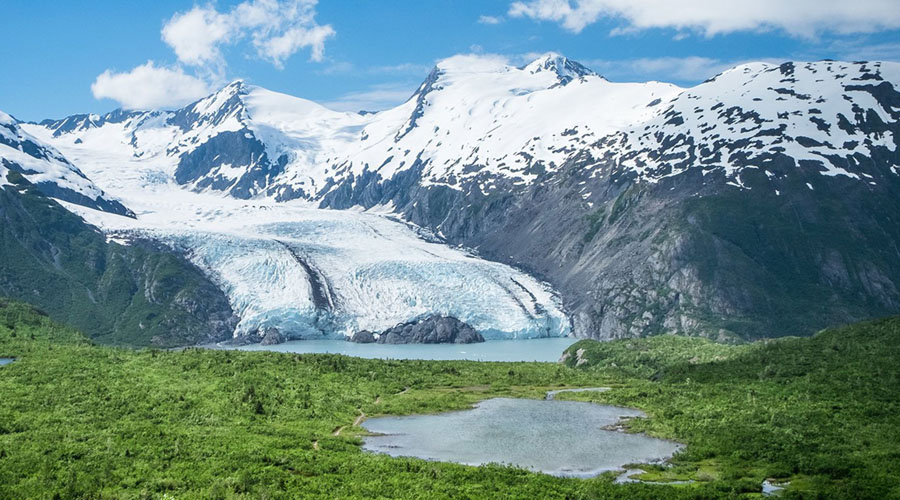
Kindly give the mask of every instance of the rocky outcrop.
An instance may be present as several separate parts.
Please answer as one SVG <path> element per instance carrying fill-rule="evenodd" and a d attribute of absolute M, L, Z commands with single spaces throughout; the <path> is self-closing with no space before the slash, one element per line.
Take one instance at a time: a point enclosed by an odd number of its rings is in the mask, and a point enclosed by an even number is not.
<path fill-rule="evenodd" d="M 274 345 L 284 343 L 286 339 L 279 331 L 277 328 L 266 328 L 263 334 L 260 343 L 262 345 Z"/>
<path fill-rule="evenodd" d="M 373 333 L 365 330 L 355 333 L 349 341 L 361 343 L 400 344 L 418 343 L 423 344 L 432 344 L 453 343 L 460 344 L 484 342 L 483 336 L 467 324 L 453 317 L 439 316 L 432 316 L 418 321 L 400 324 L 381 332 L 376 341 Z"/>
<path fill-rule="evenodd" d="M 366 330 L 355 332 L 349 341 L 356 343 L 375 343 L 377 340 L 373 332 Z"/>

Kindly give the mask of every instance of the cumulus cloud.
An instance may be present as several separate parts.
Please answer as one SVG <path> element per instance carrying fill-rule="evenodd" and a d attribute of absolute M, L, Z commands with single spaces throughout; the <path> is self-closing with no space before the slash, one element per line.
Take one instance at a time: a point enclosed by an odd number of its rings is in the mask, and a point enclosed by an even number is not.
<path fill-rule="evenodd" d="M 220 12 L 213 4 L 197 5 L 187 11 L 174 14 L 164 25 L 161 32 L 162 40 L 173 49 L 179 64 L 173 67 L 156 66 L 152 61 L 126 72 L 104 71 L 92 85 L 92 92 L 97 99 L 107 98 L 116 100 L 125 108 L 149 108 L 177 106 L 209 94 L 216 85 L 223 82 L 227 67 L 222 48 L 247 40 L 254 50 L 255 56 L 281 68 L 286 60 L 301 49 L 309 48 L 312 61 L 323 61 L 325 41 L 336 34 L 331 25 L 320 25 L 315 21 L 317 0 L 245 0 L 227 11 Z M 190 67 L 193 75 L 185 72 L 184 67 Z"/>
<path fill-rule="evenodd" d="M 319 25 L 315 20 L 317 0 L 246 0 L 226 12 L 219 12 L 213 5 L 197 6 L 186 12 L 176 13 L 163 27 L 162 38 L 174 51 L 180 62 L 189 65 L 222 64 L 223 60 L 221 48 L 248 38 L 255 49 L 257 57 L 268 61 L 280 68 L 288 58 L 301 49 L 309 48 L 311 60 L 319 61 L 323 60 L 325 40 L 335 35 L 335 30 L 329 25 Z"/>
<path fill-rule="evenodd" d="M 850 33 L 864 33 L 900 28 L 900 11 L 895 0 L 856 0 L 852 2 L 844 0 L 664 0 L 526 0 L 513 2 L 509 9 L 508 15 L 558 23 L 566 29 L 576 33 L 601 19 L 612 19 L 623 23 L 614 33 L 660 28 L 695 31 L 708 36 L 738 31 L 781 30 L 793 36 L 811 37 L 821 32 Z"/>
<path fill-rule="evenodd" d="M 233 27 L 229 17 L 219 14 L 213 7 L 196 7 L 185 13 L 177 14 L 168 22 L 164 26 L 161 33 L 163 41 L 173 49 L 179 61 L 191 65 L 199 65 L 221 61 L 220 45 L 232 37 Z"/>
<path fill-rule="evenodd" d="M 211 87 L 203 80 L 187 74 L 182 69 L 156 66 L 152 60 L 127 72 L 116 73 L 108 70 L 97 77 L 91 87 L 94 97 L 98 99 L 108 98 L 117 101 L 126 109 L 150 109 L 175 107 L 186 104 L 211 93 Z"/>

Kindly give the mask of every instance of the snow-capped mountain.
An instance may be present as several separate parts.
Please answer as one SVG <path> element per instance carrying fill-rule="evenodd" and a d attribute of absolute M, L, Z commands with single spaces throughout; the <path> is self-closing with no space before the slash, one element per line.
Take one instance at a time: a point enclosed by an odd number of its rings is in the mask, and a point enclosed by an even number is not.
<path fill-rule="evenodd" d="M 368 115 L 334 112 L 315 103 L 235 81 L 213 95 L 174 112 L 114 113 L 101 117 L 79 116 L 56 121 L 44 121 L 30 130 L 58 140 L 76 158 L 90 158 L 76 150 L 108 151 L 117 149 L 133 158 L 153 158 L 169 176 L 195 190 L 225 191 L 239 198 L 266 196 L 280 200 L 295 199 L 318 200 L 364 176 L 385 180 L 415 172 L 423 184 L 455 186 L 476 180 L 483 191 L 492 190 L 492 178 L 507 178 L 518 184 L 533 181 L 540 172 L 556 170 L 572 152 L 628 125 L 652 117 L 655 110 L 646 106 L 652 101 L 671 98 L 682 89 L 664 83 L 613 84 L 573 61 L 550 53 L 519 69 L 498 60 L 460 56 L 441 61 L 409 100 L 396 108 Z"/>
<path fill-rule="evenodd" d="M 53 141 L 77 161 L 93 161 L 99 152 L 118 151 L 118 164 L 140 158 L 180 184 L 198 191 L 223 191 L 240 198 L 269 197 L 277 200 L 302 199 L 343 206 L 350 191 L 350 204 L 372 204 L 373 190 L 397 178 L 423 186 L 441 185 L 464 191 L 476 189 L 484 193 L 525 185 L 558 168 L 579 151 L 604 159 L 614 157 L 617 171 L 649 181 L 697 167 L 707 172 L 721 168 L 737 187 L 744 167 L 757 168 L 774 154 L 789 156 L 797 162 L 821 163 L 824 175 L 860 176 L 852 160 L 856 155 L 871 156 L 876 149 L 897 152 L 890 133 L 881 125 L 896 121 L 890 102 L 880 100 L 876 90 L 900 79 L 900 70 L 895 63 L 846 63 L 832 62 L 774 65 L 760 63 L 740 66 L 690 90 L 663 83 L 611 83 L 575 62 L 550 53 L 519 69 L 490 58 L 459 56 L 441 61 L 407 102 L 395 108 L 372 114 L 334 112 L 314 103 L 236 81 L 210 96 L 175 112 L 113 112 L 103 116 L 81 115 L 31 126 L 30 131 Z"/>
<path fill-rule="evenodd" d="M 131 215 L 130 211 L 118 201 L 105 193 L 86 177 L 81 171 L 54 148 L 21 129 L 19 122 L 0 110 L 0 186 L 6 183 L 10 171 L 21 174 L 46 195 L 61 200 L 121 215 Z"/>
<path fill-rule="evenodd" d="M 489 57 L 459 56 L 440 61 L 406 103 L 377 113 L 345 113 L 237 81 L 208 97 L 176 111 L 117 112 L 23 125 L 27 131 L 54 145 L 106 190 L 128 199 L 138 212 L 153 212 L 140 193 L 165 188 L 274 203 L 297 200 L 324 208 L 386 208 L 451 242 L 477 249 L 482 255 L 527 270 L 559 289 L 578 335 L 604 338 L 662 332 L 763 336 L 776 327 L 783 333 L 804 333 L 823 324 L 900 311 L 900 265 L 888 250 L 900 244 L 900 169 L 900 63 L 832 62 L 741 65 L 689 90 L 661 82 L 614 83 L 561 56 L 550 53 L 520 68 Z"/>
<path fill-rule="evenodd" d="M 706 174 L 719 170 L 735 187 L 744 187 L 743 176 L 750 170 L 763 173 L 775 183 L 799 169 L 807 169 L 825 176 L 843 176 L 869 183 L 886 174 L 898 175 L 900 138 L 896 134 L 900 106 L 894 88 L 900 81 L 900 63 L 851 63 L 822 61 L 817 63 L 747 64 L 736 67 L 695 88 L 684 91 L 670 101 L 657 104 L 659 112 L 651 119 L 606 138 L 590 147 L 590 154 L 613 162 L 615 171 L 651 182 L 696 168 Z M 793 166 L 776 165 L 778 157 L 792 159 Z M 873 165 L 870 158 L 885 158 L 888 165 Z"/>

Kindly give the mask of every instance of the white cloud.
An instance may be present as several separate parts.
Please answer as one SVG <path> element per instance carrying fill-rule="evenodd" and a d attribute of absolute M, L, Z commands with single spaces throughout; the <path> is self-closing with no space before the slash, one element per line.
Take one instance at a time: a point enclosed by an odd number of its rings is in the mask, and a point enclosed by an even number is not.
<path fill-rule="evenodd" d="M 433 66 L 434 65 L 429 65 L 413 63 L 402 63 L 398 64 L 372 67 L 368 69 L 368 73 L 379 74 L 383 73 L 394 74 L 427 75 Z"/>
<path fill-rule="evenodd" d="M 317 0 L 246 0 L 227 12 L 219 12 L 212 5 L 196 6 L 187 12 L 175 14 L 163 27 L 162 38 L 175 52 L 180 62 L 189 65 L 223 64 L 221 47 L 249 38 L 259 57 L 280 68 L 288 58 L 301 49 L 309 48 L 311 60 L 319 61 L 323 60 L 325 40 L 335 35 L 335 30 L 329 25 L 319 25 L 315 20 Z"/>
<path fill-rule="evenodd" d="M 686 57 L 643 58 L 619 60 L 600 60 L 588 61 L 584 63 L 611 79 L 638 79 L 642 80 L 653 79 L 663 81 L 703 81 L 735 65 L 735 64 L 705 57 L 692 56 Z"/>
<path fill-rule="evenodd" d="M 482 24 L 491 25 L 495 25 L 500 24 L 503 20 L 501 17 L 485 15 L 481 15 L 478 20 L 478 23 Z"/>
<path fill-rule="evenodd" d="M 221 62 L 220 45 L 225 42 L 232 36 L 233 28 L 231 21 L 228 16 L 219 14 L 214 8 L 196 6 L 188 12 L 174 15 L 164 26 L 161 33 L 163 41 L 174 50 L 179 61 L 192 65 L 201 65 L 213 62 Z"/>
<path fill-rule="evenodd" d="M 717 59 L 697 56 L 680 57 L 642 58 L 616 60 L 588 60 L 582 62 L 613 81 L 620 81 L 624 80 L 639 81 L 653 80 L 688 83 L 699 83 L 735 66 L 752 61 L 746 60 L 735 60 L 725 61 Z M 753 59 L 762 62 L 779 63 L 783 61 L 767 59 Z"/>
<path fill-rule="evenodd" d="M 613 34 L 655 28 L 667 28 L 696 31 L 707 36 L 738 31 L 781 30 L 794 36 L 811 37 L 821 32 L 850 33 L 869 33 L 883 30 L 900 28 L 900 11 L 895 0 L 768 0 L 527 0 L 513 2 L 509 9 L 509 16 L 556 22 L 575 34 L 604 17 L 621 21 L 625 25 L 613 30 Z"/>
<path fill-rule="evenodd" d="M 255 55 L 281 68 L 286 60 L 301 49 L 309 48 L 312 61 L 323 61 L 325 41 L 336 34 L 331 25 L 320 25 L 315 21 L 317 0 L 245 0 L 226 12 L 219 12 L 213 4 L 197 5 L 187 11 L 174 14 L 164 25 L 161 32 L 162 40 L 173 49 L 179 62 L 175 67 L 158 67 L 151 61 L 128 72 L 115 72 L 108 70 L 97 77 L 91 88 L 96 99 L 111 98 L 127 108 L 153 108 L 178 106 L 209 94 L 216 83 L 222 83 L 227 64 L 221 49 L 247 39 L 255 50 Z M 186 73 L 183 66 L 195 66 L 194 76 Z"/>
<path fill-rule="evenodd" d="M 822 57 L 823 54 L 843 60 L 900 61 L 900 43 L 892 42 L 870 44 L 863 40 L 842 40 L 833 42 L 824 51 L 820 51 L 817 57 Z"/>
<path fill-rule="evenodd" d="M 351 73 L 355 70 L 355 66 L 351 63 L 346 61 L 330 61 L 329 64 L 314 71 L 318 75 L 326 75 L 347 74 Z"/>
<path fill-rule="evenodd" d="M 323 105 L 331 109 L 341 111 L 376 111 L 389 108 L 405 102 L 414 93 L 417 83 L 390 83 L 377 85 L 363 91 L 350 92 L 332 101 L 323 103 Z"/>
<path fill-rule="evenodd" d="M 137 67 L 128 72 L 116 73 L 108 70 L 98 76 L 91 86 L 92 93 L 97 100 L 107 98 L 117 101 L 126 109 L 151 109 L 177 107 L 193 101 L 210 93 L 212 89 L 205 81 L 185 73 L 179 68 L 157 67 L 151 60 L 145 64 Z"/>

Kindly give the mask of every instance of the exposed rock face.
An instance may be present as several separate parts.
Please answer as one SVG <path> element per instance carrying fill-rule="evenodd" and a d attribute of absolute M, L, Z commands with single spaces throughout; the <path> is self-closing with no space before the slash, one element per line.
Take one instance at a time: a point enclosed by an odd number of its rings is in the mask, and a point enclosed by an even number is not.
<path fill-rule="evenodd" d="M 467 324 L 452 317 L 438 316 L 433 316 L 422 320 L 398 325 L 382 332 L 377 339 L 377 343 L 384 344 L 401 344 L 416 343 L 425 344 L 454 343 L 459 344 L 484 342 L 483 336 Z M 373 332 L 361 331 L 353 335 L 351 342 L 368 343 L 376 342 Z"/>
<path fill-rule="evenodd" d="M 42 124 L 44 132 L 82 138 L 78 130 L 129 119 L 135 132 L 141 123 L 162 123 L 180 131 L 164 153 L 177 169 L 176 180 L 194 189 L 219 190 L 240 198 L 305 199 L 333 209 L 385 206 L 452 243 L 476 249 L 481 256 L 518 267 L 552 284 L 562 297 L 577 336 L 604 339 L 671 333 L 706 336 L 722 340 L 808 334 L 830 325 L 900 312 L 900 64 L 872 62 L 754 63 L 738 66 L 688 90 L 656 82 L 621 87 L 564 58 L 550 55 L 522 68 L 470 68 L 471 60 L 457 57 L 439 64 L 410 100 L 394 109 L 368 116 L 338 114 L 306 102 L 282 98 L 238 82 L 167 117 L 112 114 L 100 120 L 83 116 Z M 284 136 L 266 134 L 284 121 L 281 107 L 314 119 L 302 119 Z"/>
<path fill-rule="evenodd" d="M 286 339 L 279 331 L 277 328 L 266 328 L 262 334 L 262 339 L 260 342 L 261 345 L 274 345 L 284 343 Z"/>
<path fill-rule="evenodd" d="M 363 330 L 355 333 L 349 340 L 355 343 L 375 343 L 377 340 L 372 332 L 367 330 Z"/>
<path fill-rule="evenodd" d="M 900 196 L 900 124 L 898 83 L 864 64 L 841 63 L 855 73 L 848 77 L 826 63 L 812 63 L 800 69 L 790 65 L 742 69 L 692 90 L 667 103 L 659 118 L 631 130 L 608 136 L 577 152 L 556 171 L 543 172 L 527 186 L 491 177 L 492 190 L 423 186 L 412 173 L 426 166 L 412 165 L 409 178 L 395 176 L 390 182 L 359 177 L 350 189 L 331 191 L 324 204 L 334 207 L 391 203 L 415 224 L 437 230 L 451 243 L 476 248 L 483 257 L 509 263 L 551 283 L 559 291 L 572 318 L 575 336 L 605 339 L 671 333 L 706 336 L 720 340 L 810 334 L 827 326 L 900 312 Z M 823 104 L 849 102 L 853 110 L 825 116 Z M 817 82 L 825 76 L 840 83 L 838 92 Z M 743 88 L 740 96 L 728 88 Z"/>
<path fill-rule="evenodd" d="M 37 189 L 47 196 L 106 212 L 133 217 L 133 213 L 116 200 L 100 189 L 56 149 L 23 130 L 17 120 L 0 111 L 0 185 L 5 183 L 6 171 L 16 172 L 32 182 Z"/>

